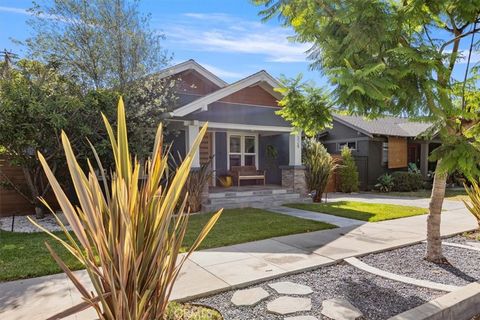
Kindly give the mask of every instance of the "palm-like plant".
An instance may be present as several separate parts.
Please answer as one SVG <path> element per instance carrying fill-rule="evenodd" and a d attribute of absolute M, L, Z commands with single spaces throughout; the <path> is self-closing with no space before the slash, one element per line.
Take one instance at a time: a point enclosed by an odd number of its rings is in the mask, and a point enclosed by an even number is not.
<path fill-rule="evenodd" d="M 188 177 L 193 158 L 207 127 L 202 128 L 192 148 L 167 186 L 164 185 L 168 157 L 163 150 L 161 125 L 158 129 L 151 159 L 147 160 L 142 169 L 136 158 L 133 163 L 128 144 L 124 105 L 121 98 L 118 104 L 117 138 L 107 118 L 102 114 L 112 147 L 115 163 L 115 169 L 108 184 L 100 159 L 92 146 L 95 157 L 101 173 L 101 179 L 96 176 L 93 166 L 88 162 L 89 171 L 85 174 L 78 164 L 66 135 L 62 132 L 62 141 L 71 178 L 78 197 L 79 206 L 73 205 L 66 196 L 42 155 L 38 155 L 58 202 L 78 241 L 67 231 L 61 221 L 57 219 L 68 240 L 63 240 L 39 226 L 59 242 L 84 265 L 96 292 L 91 294 L 47 243 L 47 247 L 53 257 L 83 296 L 84 302 L 53 317 L 58 319 L 90 307 L 95 309 L 100 319 L 118 320 L 163 319 L 173 285 L 184 262 L 202 241 L 220 216 L 221 210 L 214 215 L 204 227 L 187 254 L 178 256 L 186 231 L 188 220 L 188 213 L 186 209 L 186 197 L 182 197 L 182 190 Z"/>
<path fill-rule="evenodd" d="M 480 188 L 479 184 L 475 181 L 472 181 L 472 186 L 469 188 L 468 186 L 464 185 L 465 189 L 470 200 L 470 203 L 466 201 L 463 201 L 468 209 L 474 216 L 477 220 L 480 229 Z"/>
<path fill-rule="evenodd" d="M 315 194 L 313 198 L 313 202 L 321 202 L 322 195 L 325 190 L 331 175 L 337 167 L 337 165 L 335 161 L 320 142 L 313 138 L 305 140 L 303 152 L 303 160 L 306 168 L 305 172 L 305 176 L 307 187 L 310 191 L 314 190 Z"/>

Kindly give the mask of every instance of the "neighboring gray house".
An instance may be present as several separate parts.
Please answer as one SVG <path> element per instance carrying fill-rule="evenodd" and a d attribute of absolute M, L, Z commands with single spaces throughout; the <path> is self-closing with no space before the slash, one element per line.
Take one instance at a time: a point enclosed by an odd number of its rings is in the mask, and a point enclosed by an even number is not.
<path fill-rule="evenodd" d="M 377 178 L 384 173 L 396 170 L 407 170 L 409 163 L 415 163 L 421 171 L 425 178 L 429 170 L 433 170 L 436 164 L 429 162 L 428 157 L 432 150 L 439 145 L 439 141 L 434 140 L 430 141 L 424 140 L 417 137 L 428 129 L 432 124 L 419 122 L 414 122 L 406 118 L 388 117 L 371 120 L 358 116 L 350 116 L 335 114 L 333 120 L 333 127 L 320 135 L 320 139 L 331 154 L 339 154 L 342 147 L 346 145 L 351 149 L 356 161 L 360 177 L 361 189 L 368 189 L 377 183 Z"/>
<path fill-rule="evenodd" d="M 208 121 L 208 132 L 203 141 L 193 164 L 193 168 L 198 167 L 213 156 L 212 169 L 216 176 L 226 175 L 232 166 L 253 166 L 266 172 L 266 183 L 292 189 L 298 188 L 293 183 L 293 178 L 303 176 L 301 154 L 301 135 L 292 135 L 293 127 L 275 112 L 279 110 L 278 101 L 283 97 L 273 89 L 280 85 L 273 77 L 263 70 L 230 84 L 225 82 L 193 60 L 189 60 L 160 72 L 160 77 L 174 77 L 181 80 L 177 86 L 178 105 L 171 114 L 169 127 L 178 133 L 173 139 L 173 151 L 184 155 L 190 148 L 201 127 Z M 211 187 L 216 185 L 216 179 L 212 179 Z M 248 180 L 241 184 L 249 184 Z"/>

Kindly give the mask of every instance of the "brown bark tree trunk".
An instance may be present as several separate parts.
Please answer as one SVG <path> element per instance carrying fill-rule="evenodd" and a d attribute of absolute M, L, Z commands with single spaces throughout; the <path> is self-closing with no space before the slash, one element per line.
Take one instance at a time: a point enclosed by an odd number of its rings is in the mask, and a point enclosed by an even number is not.
<path fill-rule="evenodd" d="M 32 196 L 32 201 L 35 207 L 35 215 L 37 219 L 43 219 L 44 217 L 44 213 L 43 208 L 38 198 L 40 195 L 40 193 L 32 178 L 32 177 L 31 173 L 29 169 L 25 167 L 22 167 L 23 171 L 27 185 L 29 189 Z"/>
<path fill-rule="evenodd" d="M 435 173 L 431 197 L 429 205 L 429 213 L 427 221 L 427 250 L 425 259 L 431 262 L 438 263 L 445 263 L 447 262 L 443 255 L 442 250 L 441 231 L 440 233 L 442 207 L 445 193 L 447 174 L 445 173 L 439 173 L 438 169 Z M 437 169 L 440 165 L 440 159 L 437 164 Z"/>

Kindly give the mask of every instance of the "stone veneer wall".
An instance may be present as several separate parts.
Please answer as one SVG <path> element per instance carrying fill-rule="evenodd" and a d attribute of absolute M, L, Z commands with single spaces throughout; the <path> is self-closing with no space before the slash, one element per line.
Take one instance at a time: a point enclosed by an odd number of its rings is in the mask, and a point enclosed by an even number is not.
<path fill-rule="evenodd" d="M 305 168 L 302 166 L 284 166 L 286 167 L 281 167 L 282 171 L 282 187 L 287 188 L 299 193 L 303 196 L 308 194 L 305 178 Z"/>

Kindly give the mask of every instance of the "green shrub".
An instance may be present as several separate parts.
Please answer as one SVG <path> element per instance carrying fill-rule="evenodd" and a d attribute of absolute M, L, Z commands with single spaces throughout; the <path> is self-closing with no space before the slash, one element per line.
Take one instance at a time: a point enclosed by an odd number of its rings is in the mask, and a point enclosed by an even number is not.
<path fill-rule="evenodd" d="M 337 166 L 335 161 L 320 142 L 313 138 L 305 140 L 303 154 L 304 163 L 306 168 L 305 172 L 305 176 L 307 187 L 310 191 L 314 190 L 316 195 L 312 198 L 314 202 L 321 202 L 321 198 L 328 183 L 329 178 Z"/>
<path fill-rule="evenodd" d="M 409 191 L 416 191 L 424 187 L 424 183 L 422 175 L 420 173 L 403 171 L 399 171 L 392 173 L 394 183 L 393 190 L 396 191 L 408 192 Z"/>
<path fill-rule="evenodd" d="M 344 146 L 341 151 L 342 161 L 342 165 L 338 167 L 339 183 L 339 187 L 338 185 L 340 191 L 346 193 L 357 192 L 359 188 L 358 189 L 359 183 L 359 175 L 355 161 L 351 153 L 351 149 L 346 146 Z"/>
<path fill-rule="evenodd" d="M 388 192 L 392 191 L 394 184 L 394 180 L 391 174 L 384 174 L 377 178 L 378 183 L 375 186 L 375 188 L 381 192 Z"/>

